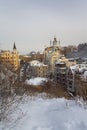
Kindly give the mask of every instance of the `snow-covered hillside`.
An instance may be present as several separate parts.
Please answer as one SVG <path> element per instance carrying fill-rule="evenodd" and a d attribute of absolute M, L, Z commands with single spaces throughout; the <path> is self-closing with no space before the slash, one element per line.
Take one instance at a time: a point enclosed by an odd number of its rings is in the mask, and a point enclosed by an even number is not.
<path fill-rule="evenodd" d="M 7 115 L 5 120 L 2 121 L 1 124 L 0 130 L 37 130 L 87 130 L 87 111 L 86 106 L 84 107 L 83 103 L 77 102 L 72 100 L 72 101 L 64 99 L 65 98 L 56 98 L 50 99 L 46 98 L 46 95 L 40 95 L 38 96 L 31 96 L 33 97 L 27 96 L 22 97 L 24 98 L 18 97 L 16 97 L 13 103 L 7 110 L 6 115 Z"/>

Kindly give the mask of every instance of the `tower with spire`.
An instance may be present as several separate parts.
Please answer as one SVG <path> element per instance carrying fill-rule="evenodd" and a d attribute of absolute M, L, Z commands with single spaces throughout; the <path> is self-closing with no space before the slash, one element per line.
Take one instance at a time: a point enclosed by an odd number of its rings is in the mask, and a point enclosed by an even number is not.
<path fill-rule="evenodd" d="M 13 50 L 16 50 L 16 46 L 14 41 Z"/>
<path fill-rule="evenodd" d="M 14 69 L 17 69 L 19 66 L 19 56 L 16 46 L 15 42 L 14 41 L 13 48 L 13 59 Z"/>
<path fill-rule="evenodd" d="M 18 53 L 15 42 L 14 41 L 13 48 L 13 53 L 16 54 Z"/>

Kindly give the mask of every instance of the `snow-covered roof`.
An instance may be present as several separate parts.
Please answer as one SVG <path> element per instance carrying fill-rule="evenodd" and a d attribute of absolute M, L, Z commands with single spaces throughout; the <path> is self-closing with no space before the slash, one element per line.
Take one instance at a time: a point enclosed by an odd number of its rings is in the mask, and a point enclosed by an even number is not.
<path fill-rule="evenodd" d="M 77 71 L 81 73 L 85 71 L 86 69 L 87 71 L 87 68 L 85 64 L 75 64 L 77 65 L 70 66 L 70 70 L 71 68 L 72 72 L 75 71 Z"/>
<path fill-rule="evenodd" d="M 32 56 L 25 55 L 24 57 L 29 58 L 27 57 L 31 57 Z"/>
<path fill-rule="evenodd" d="M 30 62 L 30 65 L 33 66 L 48 66 L 43 63 L 37 60 L 34 60 Z"/>
<path fill-rule="evenodd" d="M 74 61 L 76 59 L 72 58 L 68 58 L 69 61 Z"/>
<path fill-rule="evenodd" d="M 79 69 L 80 69 L 78 64 L 70 66 L 70 68 L 73 74 L 75 71 L 79 71 Z"/>
<path fill-rule="evenodd" d="M 65 63 L 61 61 L 58 61 L 54 64 L 65 64 Z"/>

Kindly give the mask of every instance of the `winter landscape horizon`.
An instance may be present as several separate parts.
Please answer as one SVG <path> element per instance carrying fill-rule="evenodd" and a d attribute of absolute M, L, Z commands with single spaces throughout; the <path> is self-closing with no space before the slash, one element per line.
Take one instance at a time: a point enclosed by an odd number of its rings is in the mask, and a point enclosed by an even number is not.
<path fill-rule="evenodd" d="M 87 130 L 87 0 L 13 0 L 0 0 L 0 130 Z"/>

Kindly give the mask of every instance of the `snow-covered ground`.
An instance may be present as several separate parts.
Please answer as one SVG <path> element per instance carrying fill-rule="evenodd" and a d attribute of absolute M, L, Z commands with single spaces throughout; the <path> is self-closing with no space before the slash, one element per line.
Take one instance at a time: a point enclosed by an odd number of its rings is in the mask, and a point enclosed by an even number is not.
<path fill-rule="evenodd" d="M 56 98 L 50 99 L 46 98 L 46 95 L 43 95 L 43 99 L 41 95 L 34 97 L 36 96 L 26 96 L 26 95 L 22 98 L 17 96 L 11 106 L 7 109 L 7 115 L 6 120 L 4 120 L 1 124 L 0 130 L 87 130 L 87 111 L 86 106 L 84 107 L 83 103 L 64 99 L 65 98 Z"/>
<path fill-rule="evenodd" d="M 47 82 L 47 78 L 37 77 L 36 78 L 32 78 L 28 80 L 28 78 L 25 82 L 25 84 L 32 85 L 36 85 L 34 86 L 41 85 L 43 84 L 43 82 Z"/>

